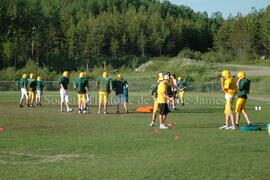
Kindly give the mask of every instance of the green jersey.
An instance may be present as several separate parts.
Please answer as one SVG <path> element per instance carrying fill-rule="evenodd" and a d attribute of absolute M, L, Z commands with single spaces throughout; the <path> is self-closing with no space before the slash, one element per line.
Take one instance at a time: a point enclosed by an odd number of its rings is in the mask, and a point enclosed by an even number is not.
<path fill-rule="evenodd" d="M 177 84 L 180 89 L 181 89 L 185 87 L 187 87 L 187 83 L 186 80 L 181 80 L 183 81 L 179 81 Z M 186 91 L 186 89 L 185 89 L 182 91 Z"/>
<path fill-rule="evenodd" d="M 97 82 L 97 85 L 100 92 L 105 92 L 109 93 L 111 88 L 113 88 L 112 81 L 110 78 L 106 77 L 100 77 Z"/>
<path fill-rule="evenodd" d="M 28 82 L 27 78 L 21 78 L 19 85 L 20 88 L 27 88 Z"/>
<path fill-rule="evenodd" d="M 247 94 L 249 94 L 250 87 L 251 83 L 251 81 L 245 78 L 245 79 L 240 80 L 239 85 L 238 96 L 239 98 L 243 98 L 247 99 Z"/>
<path fill-rule="evenodd" d="M 60 76 L 59 83 L 60 84 L 62 84 L 64 88 L 64 89 L 68 89 L 69 80 L 70 79 L 64 76 L 62 76 L 61 78 Z"/>
<path fill-rule="evenodd" d="M 157 83 L 154 83 L 151 87 L 151 95 L 157 98 L 157 91 L 159 83 L 155 82 Z"/>
<path fill-rule="evenodd" d="M 30 78 L 28 80 L 28 89 L 31 91 L 36 91 L 37 82 L 36 79 Z"/>
<path fill-rule="evenodd" d="M 115 92 L 116 92 L 116 95 L 120 94 L 124 94 L 124 89 L 127 85 L 128 84 L 126 80 L 122 79 L 117 79 L 115 80 L 114 80 L 113 84 Z"/>
<path fill-rule="evenodd" d="M 85 77 L 78 77 L 80 78 L 76 78 L 74 82 L 74 86 L 76 87 L 76 90 L 78 94 L 85 94 L 86 92 L 86 87 L 88 87 L 88 79 Z"/>
<path fill-rule="evenodd" d="M 37 88 L 36 86 L 37 90 L 39 90 L 43 91 L 43 90 L 45 86 L 45 81 L 43 80 L 37 80 Z"/>

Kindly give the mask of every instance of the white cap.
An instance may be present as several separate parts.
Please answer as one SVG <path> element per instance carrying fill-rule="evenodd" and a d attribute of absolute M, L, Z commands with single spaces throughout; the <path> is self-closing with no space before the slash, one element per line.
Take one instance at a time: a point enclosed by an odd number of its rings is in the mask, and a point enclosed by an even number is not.
<path fill-rule="evenodd" d="M 165 75 L 164 78 L 164 80 L 169 80 L 170 79 L 168 75 Z"/>

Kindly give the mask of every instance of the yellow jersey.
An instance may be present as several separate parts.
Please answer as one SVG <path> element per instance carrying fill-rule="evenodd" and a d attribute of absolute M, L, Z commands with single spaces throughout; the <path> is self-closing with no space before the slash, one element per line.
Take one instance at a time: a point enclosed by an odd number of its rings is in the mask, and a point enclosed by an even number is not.
<path fill-rule="evenodd" d="M 158 98 L 158 103 L 167 103 L 167 97 L 165 97 L 164 98 L 163 93 L 167 94 L 167 87 L 166 83 L 162 82 L 160 84 L 159 82 L 158 89 L 158 96 L 157 100 Z"/>
<path fill-rule="evenodd" d="M 235 79 L 232 77 L 227 78 L 224 82 L 224 89 L 226 89 L 224 92 L 225 94 L 230 95 L 236 95 L 237 93 L 237 87 L 236 83 L 237 83 Z"/>

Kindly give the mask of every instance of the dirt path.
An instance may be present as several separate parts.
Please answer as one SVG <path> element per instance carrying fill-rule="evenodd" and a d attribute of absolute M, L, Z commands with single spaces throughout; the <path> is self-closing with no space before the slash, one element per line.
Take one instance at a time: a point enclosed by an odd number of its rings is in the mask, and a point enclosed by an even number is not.
<path fill-rule="evenodd" d="M 233 74 L 234 72 L 234 74 L 240 71 L 244 71 L 249 75 L 270 75 L 270 66 L 259 66 L 243 65 L 239 65 L 238 65 L 229 64 L 225 66 L 229 66 L 234 67 L 240 70 L 236 71 L 232 71 Z"/>

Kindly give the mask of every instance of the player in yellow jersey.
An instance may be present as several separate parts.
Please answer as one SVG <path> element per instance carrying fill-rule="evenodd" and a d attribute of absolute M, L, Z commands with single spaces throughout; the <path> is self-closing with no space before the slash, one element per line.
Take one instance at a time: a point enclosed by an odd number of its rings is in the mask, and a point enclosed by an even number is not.
<path fill-rule="evenodd" d="M 159 76 L 159 78 L 157 82 L 152 85 L 151 90 L 151 94 L 153 98 L 154 102 L 154 107 L 152 116 L 152 120 L 149 126 L 151 127 L 155 126 L 155 122 L 158 110 L 159 110 L 158 105 L 158 94 L 157 90 L 158 92 L 158 87 L 159 83 L 163 81 L 164 77 L 163 76 Z"/>
<path fill-rule="evenodd" d="M 158 88 L 158 96 L 157 98 L 159 106 L 160 114 L 159 118 L 160 120 L 160 129 L 168 129 L 168 128 L 165 124 L 166 118 L 169 112 L 170 112 L 167 102 L 167 100 L 173 100 L 173 97 L 169 97 L 168 92 L 167 83 L 168 83 L 170 79 L 168 75 L 165 75 L 163 81 L 159 83 Z"/>
<path fill-rule="evenodd" d="M 239 127 L 240 115 L 241 111 L 244 116 L 248 125 L 250 126 L 252 125 L 250 121 L 250 119 L 246 111 L 246 108 L 245 108 L 248 97 L 247 95 L 249 94 L 250 87 L 251 81 L 246 78 L 246 73 L 244 72 L 238 72 L 237 77 L 238 75 L 238 79 L 239 78 L 237 82 L 238 94 L 237 94 L 238 96 L 236 104 L 236 110 L 235 108 L 236 116 L 236 126 Z"/>
<path fill-rule="evenodd" d="M 224 125 L 218 128 L 220 129 L 235 129 L 234 116 L 232 107 L 234 100 L 234 98 L 237 93 L 237 88 L 236 81 L 231 75 L 230 71 L 226 70 L 225 69 L 222 73 L 221 82 L 221 86 L 222 90 L 225 94 L 225 98 L 226 102 L 224 114 L 225 114 L 225 125 Z M 229 120 L 231 120 L 231 126 L 229 126 Z"/>

